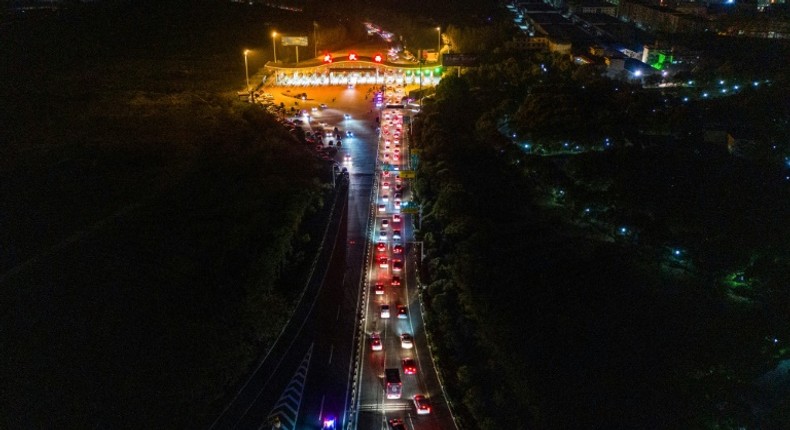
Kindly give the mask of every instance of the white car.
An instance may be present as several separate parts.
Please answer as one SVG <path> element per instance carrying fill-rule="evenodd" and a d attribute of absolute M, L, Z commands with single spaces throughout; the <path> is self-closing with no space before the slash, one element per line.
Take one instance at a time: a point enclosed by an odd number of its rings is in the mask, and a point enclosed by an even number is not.
<path fill-rule="evenodd" d="M 390 187 L 390 183 L 388 182 L 383 182 L 382 185 L 382 190 L 389 190 Z"/>
<path fill-rule="evenodd" d="M 393 233 L 393 240 L 401 240 L 401 231 L 399 230 L 394 230 Z"/>
<path fill-rule="evenodd" d="M 378 212 L 382 213 L 386 211 L 386 206 L 382 204 L 383 205 L 378 205 Z"/>
<path fill-rule="evenodd" d="M 384 304 L 386 305 L 381 305 L 380 310 L 380 317 L 386 319 L 386 318 L 390 318 L 390 310 L 389 305 L 388 305 Z"/>
<path fill-rule="evenodd" d="M 402 333 L 404 334 L 401 334 L 401 343 L 402 349 L 412 349 L 413 347 L 413 340 L 410 334 L 406 333 Z"/>
<path fill-rule="evenodd" d="M 380 241 L 384 242 L 387 241 L 387 234 L 386 230 L 380 230 L 379 235 L 379 237 Z"/>
<path fill-rule="evenodd" d="M 382 345 L 380 334 L 377 332 L 373 332 L 371 335 L 371 350 L 374 351 L 382 351 L 383 349 L 383 343 Z"/>
<path fill-rule="evenodd" d="M 389 227 L 389 223 L 388 219 L 385 219 L 381 221 L 381 228 L 384 229 L 388 228 Z"/>
<path fill-rule="evenodd" d="M 420 415 L 430 414 L 431 410 L 430 404 L 425 396 L 418 394 L 413 397 L 413 401 L 416 409 L 417 414 Z"/>
<path fill-rule="evenodd" d="M 384 203 L 388 203 L 389 199 L 389 196 L 387 194 L 383 194 L 382 196 L 382 200 Z"/>

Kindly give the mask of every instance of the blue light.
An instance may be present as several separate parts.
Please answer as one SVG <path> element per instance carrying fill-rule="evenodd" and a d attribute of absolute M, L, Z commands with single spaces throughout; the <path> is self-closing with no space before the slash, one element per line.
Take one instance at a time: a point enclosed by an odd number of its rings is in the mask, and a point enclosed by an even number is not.
<path fill-rule="evenodd" d="M 757 87 L 759 86 L 759 82 L 758 81 L 754 81 L 753 84 L 753 86 Z"/>
<path fill-rule="evenodd" d="M 676 257 L 679 257 L 682 253 L 682 251 L 678 249 L 674 249 L 673 251 L 673 255 Z"/>
<path fill-rule="evenodd" d="M 566 142 L 562 145 L 566 148 L 569 147 L 569 143 L 567 142 Z"/>
<path fill-rule="evenodd" d="M 703 99 L 704 98 L 706 98 L 710 95 L 706 92 L 702 94 Z"/>
<path fill-rule="evenodd" d="M 721 89 L 721 93 L 727 93 L 727 89 L 726 88 L 722 88 L 724 89 Z"/>
<path fill-rule="evenodd" d="M 740 88 L 740 86 L 738 85 L 734 85 L 733 88 L 735 90 L 739 90 Z"/>
<path fill-rule="evenodd" d="M 689 98 L 688 97 L 684 97 L 683 100 L 684 102 L 688 102 L 689 100 Z"/>
<path fill-rule="evenodd" d="M 725 83 L 725 81 L 724 80 L 720 80 L 719 83 L 720 85 L 724 85 Z"/>
<path fill-rule="evenodd" d="M 584 211 L 585 213 L 589 213 L 591 212 L 591 208 L 585 208 Z"/>

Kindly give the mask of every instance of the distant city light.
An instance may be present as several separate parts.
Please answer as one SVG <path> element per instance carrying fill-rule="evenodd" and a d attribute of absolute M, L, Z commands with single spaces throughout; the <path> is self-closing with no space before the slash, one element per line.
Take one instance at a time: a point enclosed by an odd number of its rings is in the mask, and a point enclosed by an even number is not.
<path fill-rule="evenodd" d="M 710 95 L 706 92 L 704 92 L 702 95 L 702 97 L 706 98 Z"/>
<path fill-rule="evenodd" d="M 689 100 L 689 98 L 688 97 L 684 97 L 683 100 L 684 102 L 688 102 Z"/>
<path fill-rule="evenodd" d="M 720 85 L 724 85 L 725 83 L 725 81 L 724 80 L 720 80 L 719 83 Z"/>
<path fill-rule="evenodd" d="M 735 90 L 739 90 L 740 88 L 740 86 L 738 85 L 734 85 L 733 88 Z"/>

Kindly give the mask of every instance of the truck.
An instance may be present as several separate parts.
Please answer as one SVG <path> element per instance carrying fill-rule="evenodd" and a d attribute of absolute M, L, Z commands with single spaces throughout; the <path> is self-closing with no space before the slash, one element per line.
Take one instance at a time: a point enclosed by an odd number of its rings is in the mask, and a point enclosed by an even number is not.
<path fill-rule="evenodd" d="M 402 383 L 400 378 L 399 369 L 395 368 L 389 368 L 385 370 L 385 390 L 387 399 L 400 399 L 402 392 Z"/>

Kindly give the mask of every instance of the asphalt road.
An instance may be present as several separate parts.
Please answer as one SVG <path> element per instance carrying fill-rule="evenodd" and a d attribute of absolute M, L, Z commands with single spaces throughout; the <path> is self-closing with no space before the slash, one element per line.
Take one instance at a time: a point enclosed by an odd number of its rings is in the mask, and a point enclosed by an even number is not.
<path fill-rule="evenodd" d="M 412 216 L 401 212 L 394 202 L 397 171 L 390 171 L 388 176 L 379 169 L 376 173 L 376 194 L 373 200 L 375 224 L 369 231 L 368 259 L 365 268 L 368 278 L 365 283 L 364 332 L 365 339 L 361 350 L 360 365 L 359 394 L 354 405 L 356 429 L 386 429 L 390 419 L 402 419 L 409 428 L 424 430 L 455 429 L 454 422 L 441 388 L 429 351 L 422 318 L 416 274 L 420 248 L 413 240 Z M 389 163 L 404 171 L 410 166 L 404 158 L 394 159 L 395 139 L 401 140 L 401 154 L 407 154 L 409 127 L 401 118 L 409 113 L 402 110 L 385 110 L 382 115 L 382 137 L 379 143 L 379 167 Z M 400 369 L 402 385 L 401 399 L 386 399 L 384 375 L 386 368 Z M 411 400 L 415 394 L 423 394 L 430 400 L 432 408 L 430 415 L 418 415 Z M 417 373 L 411 376 L 403 373 L 402 360 L 408 357 L 417 361 Z M 380 334 L 384 351 L 372 351 L 370 337 L 375 332 Z M 400 338 L 401 333 L 413 334 L 414 348 L 403 348 Z M 403 178 L 401 191 L 404 202 L 410 200 L 409 181 Z M 397 273 L 393 268 L 393 258 L 405 261 L 405 268 Z M 406 306 L 408 318 L 402 319 L 397 317 L 399 306 Z M 384 318 L 381 311 L 381 305 L 390 305 L 390 318 Z M 384 294 L 375 294 L 374 288 L 377 283 L 384 284 Z M 394 254 L 394 245 L 405 246 L 405 254 Z M 393 276 L 401 276 L 401 285 L 392 285 Z M 381 267 L 379 260 L 382 256 L 387 258 L 387 267 Z M 383 243 L 386 249 L 383 253 L 377 250 L 377 243 Z M 400 230 L 401 239 L 394 239 L 394 230 Z M 394 222 L 394 214 L 401 214 L 401 222 Z M 389 227 L 382 227 L 382 220 L 388 220 Z M 379 210 L 379 205 L 384 205 L 384 213 Z M 395 134 L 399 124 L 400 136 Z M 387 235 L 384 240 L 381 235 L 382 231 Z M 387 117 L 393 119 L 391 125 Z"/>
<path fill-rule="evenodd" d="M 343 132 L 350 129 L 356 137 L 346 138 L 335 159 L 349 170 L 348 196 L 342 221 L 345 227 L 327 241 L 324 246 L 336 248 L 331 262 L 321 261 L 315 269 L 314 280 L 307 288 L 292 318 L 276 343 L 239 391 L 235 399 L 211 427 L 215 429 L 269 429 L 274 417 L 278 417 L 282 429 L 319 429 L 323 419 L 336 418 L 340 429 L 343 425 L 349 408 L 355 331 L 358 323 L 359 271 L 364 250 L 375 161 L 375 113 L 371 111 L 370 97 L 366 100 L 367 88 L 359 87 L 352 90 L 336 87 L 303 89 L 271 88 L 266 90 L 275 96 L 275 102 L 309 110 L 323 103 L 329 108 L 316 111 L 310 124 L 326 123 L 329 129 L 336 126 Z M 291 92 L 308 92 L 308 100 L 299 100 L 290 96 Z M 343 163 L 346 154 L 351 156 L 351 163 Z"/>
<path fill-rule="evenodd" d="M 384 216 L 377 211 L 381 192 L 377 158 L 380 154 L 376 119 L 382 112 L 373 107 L 371 86 L 358 86 L 353 89 L 344 87 L 268 88 L 276 102 L 310 111 L 303 126 L 308 131 L 324 122 L 323 128 L 354 132 L 354 137 L 346 138 L 334 159 L 349 170 L 348 198 L 343 220 L 346 227 L 324 245 L 335 247 L 334 259 L 318 263 L 328 267 L 316 267 L 314 281 L 308 287 L 291 320 L 276 343 L 226 410 L 213 425 L 213 429 L 270 429 L 273 417 L 278 417 L 282 430 L 320 429 L 323 419 L 336 418 L 338 429 L 384 429 L 389 418 L 403 418 L 413 429 L 453 429 L 454 425 L 435 372 L 423 330 L 417 293 L 415 265 L 419 248 L 413 245 L 411 221 L 406 214 L 400 224 L 406 253 L 400 257 L 405 263 L 400 287 L 389 287 L 392 274 L 391 269 L 381 270 L 367 257 L 375 255 L 373 234 L 378 235 L 380 223 Z M 401 358 L 412 356 L 418 363 L 417 375 L 403 375 L 403 398 L 398 400 L 383 399 L 383 368 L 401 368 Z M 426 395 L 432 403 L 432 414 L 417 417 L 411 398 L 417 392 Z M 382 331 L 385 352 L 371 353 L 367 336 L 374 330 Z M 386 299 L 369 293 L 372 279 L 379 279 L 388 285 Z M 388 320 L 381 320 L 378 307 L 383 299 L 393 306 L 393 316 Z M 414 349 L 402 350 L 399 335 L 404 332 L 414 334 Z M 409 310 L 409 319 L 396 319 L 397 305 L 405 305 Z M 298 100 L 290 94 L 308 93 L 307 100 Z M 389 229 L 388 254 L 392 249 L 392 225 Z M 404 201 L 409 199 L 408 183 L 404 181 Z M 390 199 L 387 217 L 396 211 Z"/>

